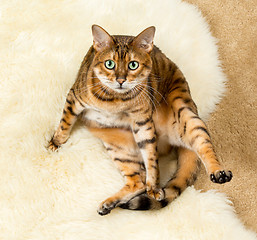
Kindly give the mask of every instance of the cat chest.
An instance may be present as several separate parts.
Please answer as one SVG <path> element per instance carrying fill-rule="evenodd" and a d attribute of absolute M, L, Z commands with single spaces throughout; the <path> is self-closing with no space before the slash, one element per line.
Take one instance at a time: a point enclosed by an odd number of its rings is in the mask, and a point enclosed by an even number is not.
<path fill-rule="evenodd" d="M 116 127 L 129 128 L 130 126 L 130 119 L 127 113 L 122 112 L 118 113 L 107 112 L 107 111 L 92 108 L 88 108 L 84 113 L 83 116 L 83 120 L 86 120 L 87 123 L 93 125 L 91 124 L 96 124 L 100 126 L 101 127 Z"/>

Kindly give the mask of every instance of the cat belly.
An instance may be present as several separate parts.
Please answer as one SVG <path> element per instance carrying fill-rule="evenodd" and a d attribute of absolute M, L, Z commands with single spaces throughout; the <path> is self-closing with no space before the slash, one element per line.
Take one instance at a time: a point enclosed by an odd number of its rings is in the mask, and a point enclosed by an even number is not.
<path fill-rule="evenodd" d="M 91 108 L 92 109 L 88 109 L 83 113 L 82 120 L 86 122 L 86 125 L 94 127 L 109 128 L 118 128 L 116 127 L 123 128 L 130 128 L 130 122 L 128 116 L 124 113 L 113 113 L 105 111 Z"/>

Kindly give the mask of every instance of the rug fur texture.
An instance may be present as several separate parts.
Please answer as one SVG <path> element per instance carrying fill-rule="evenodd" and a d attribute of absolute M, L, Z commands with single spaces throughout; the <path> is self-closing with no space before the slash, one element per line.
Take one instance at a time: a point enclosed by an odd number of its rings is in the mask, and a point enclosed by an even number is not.
<path fill-rule="evenodd" d="M 25 240 L 40 239 L 84 240 L 103 239 L 209 239 L 256 239 L 254 233 L 246 230 L 235 215 L 232 204 L 224 194 L 214 191 L 203 193 L 190 187 L 176 200 L 164 209 L 158 211 L 138 212 L 116 209 L 106 216 L 99 216 L 96 211 L 100 202 L 120 189 L 124 183 L 121 176 L 108 156 L 99 140 L 94 138 L 80 123 L 75 126 L 70 138 L 58 152 L 50 153 L 45 148 L 59 122 L 66 95 L 74 81 L 81 61 L 92 43 L 91 24 L 100 24 L 112 34 L 122 34 L 135 35 L 148 26 L 154 25 L 157 29 L 155 42 L 183 71 L 189 83 L 194 100 L 198 106 L 201 117 L 207 119 L 224 93 L 224 86 L 226 79 L 220 68 L 215 40 L 211 35 L 208 27 L 197 8 L 192 5 L 176 0 L 150 1 L 114 1 L 91 1 L 81 0 L 67 1 L 12 0 L 0 2 L 0 115 L 0 239 L 8 240 L 17 239 Z M 173 163 L 168 165 L 173 170 Z"/>

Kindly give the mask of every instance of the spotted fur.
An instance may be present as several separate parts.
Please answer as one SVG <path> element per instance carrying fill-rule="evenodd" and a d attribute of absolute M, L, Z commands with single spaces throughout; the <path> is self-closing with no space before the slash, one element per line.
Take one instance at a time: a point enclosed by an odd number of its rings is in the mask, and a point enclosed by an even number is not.
<path fill-rule="evenodd" d="M 143 210 L 150 209 L 157 209 L 165 206 L 182 193 L 184 189 L 195 181 L 199 164 L 199 159 L 203 162 L 210 177 L 213 182 L 222 183 L 230 181 L 232 177 L 232 173 L 223 169 L 216 156 L 206 124 L 198 117 L 197 108 L 191 97 L 189 88 L 185 78 L 179 68 L 158 49 L 153 43 L 155 28 L 151 26 L 135 37 L 129 36 L 111 36 L 99 26 L 93 25 L 92 30 L 94 42 L 84 59 L 81 65 L 77 79 L 68 94 L 59 126 L 49 144 L 50 150 L 55 150 L 67 141 L 73 125 L 78 118 L 82 119 L 89 130 L 96 136 L 101 139 L 108 152 L 125 179 L 125 186 L 114 195 L 102 202 L 98 210 L 99 214 L 104 215 L 108 213 L 114 208 L 119 206 L 123 208 Z M 161 190 L 159 186 L 158 154 L 165 154 L 169 152 L 172 146 L 178 152 L 178 168 L 175 174 Z"/>

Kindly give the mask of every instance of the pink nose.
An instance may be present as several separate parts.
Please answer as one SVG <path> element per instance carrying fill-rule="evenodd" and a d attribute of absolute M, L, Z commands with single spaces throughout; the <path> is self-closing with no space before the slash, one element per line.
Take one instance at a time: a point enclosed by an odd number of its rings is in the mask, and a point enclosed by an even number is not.
<path fill-rule="evenodd" d="M 120 78 L 119 77 L 116 81 L 121 85 L 126 81 L 126 79 Z"/>

